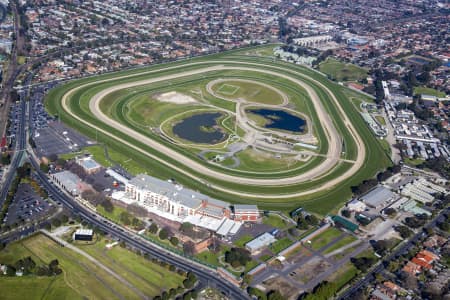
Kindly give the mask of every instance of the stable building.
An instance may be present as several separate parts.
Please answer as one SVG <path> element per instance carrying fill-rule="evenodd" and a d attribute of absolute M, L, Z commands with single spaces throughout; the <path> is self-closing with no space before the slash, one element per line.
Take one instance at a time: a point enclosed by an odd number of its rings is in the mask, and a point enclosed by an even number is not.
<path fill-rule="evenodd" d="M 395 200 L 395 194 L 388 189 L 382 186 L 377 187 L 366 194 L 360 197 L 360 201 L 364 202 L 366 205 L 372 208 L 377 209 L 381 209 Z"/>
<path fill-rule="evenodd" d="M 92 241 L 93 239 L 93 230 L 91 229 L 77 229 L 73 234 L 72 239 L 75 241 L 79 240 L 80 241 Z"/>
<path fill-rule="evenodd" d="M 277 241 L 277 239 L 271 234 L 267 232 L 245 244 L 245 248 L 251 252 L 253 254 L 259 251 Z"/>

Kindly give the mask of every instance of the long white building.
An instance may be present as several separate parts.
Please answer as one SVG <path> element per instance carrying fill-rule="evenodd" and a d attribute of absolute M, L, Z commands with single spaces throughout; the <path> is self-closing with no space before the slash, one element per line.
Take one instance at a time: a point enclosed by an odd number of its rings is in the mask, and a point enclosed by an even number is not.
<path fill-rule="evenodd" d="M 226 235 L 230 233 L 236 233 L 242 223 L 240 221 L 246 220 L 251 221 L 256 221 L 255 214 L 259 214 L 256 206 L 252 206 L 253 209 L 244 212 L 250 216 L 244 216 L 242 211 L 238 211 L 239 217 L 235 219 L 230 207 L 229 203 L 212 198 L 192 190 L 183 188 L 183 186 L 142 174 L 140 174 L 126 183 L 125 190 L 113 193 L 112 198 L 117 201 L 120 201 L 128 205 L 134 203 L 140 205 L 148 211 L 170 220 L 178 222 L 190 222 L 197 226 L 209 229 L 222 235 Z"/>

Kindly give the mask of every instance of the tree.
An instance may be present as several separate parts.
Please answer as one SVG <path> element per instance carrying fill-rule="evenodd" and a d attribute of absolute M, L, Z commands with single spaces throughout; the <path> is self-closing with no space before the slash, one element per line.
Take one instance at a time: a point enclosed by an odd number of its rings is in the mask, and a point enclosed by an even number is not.
<path fill-rule="evenodd" d="M 152 234 L 156 234 L 158 230 L 158 226 L 154 223 L 152 223 L 148 229 L 148 231 Z"/>
<path fill-rule="evenodd" d="M 405 239 L 409 237 L 413 234 L 413 231 L 406 226 L 400 225 L 393 228 L 398 232 L 399 232 L 400 236 Z"/>
<path fill-rule="evenodd" d="M 170 242 L 173 246 L 177 246 L 179 242 L 178 238 L 173 236 L 173 237 L 170 238 Z"/>
<path fill-rule="evenodd" d="M 353 257 L 352 259 L 351 257 L 351 261 L 355 266 L 356 268 L 363 272 L 366 272 L 375 261 L 375 259 L 370 257 L 364 257 L 356 258 L 358 257 Z"/>
<path fill-rule="evenodd" d="M 55 218 L 52 220 L 52 225 L 53 227 L 57 227 L 61 226 L 61 221 L 59 219 Z"/>
<path fill-rule="evenodd" d="M 230 264 L 234 267 L 240 266 L 244 266 L 248 263 L 247 262 L 251 261 L 251 256 L 249 251 L 243 248 L 231 248 L 229 251 L 225 252 L 225 261 Z"/>
<path fill-rule="evenodd" d="M 396 210 L 393 208 L 389 207 L 385 209 L 384 212 L 386 214 L 389 216 L 395 216 L 396 214 Z"/>
<path fill-rule="evenodd" d="M 350 218 L 351 216 L 351 212 L 349 210 L 345 209 L 341 211 L 342 216 L 347 217 L 345 218 Z"/>
<path fill-rule="evenodd" d="M 273 290 L 275 291 L 270 291 L 267 296 L 267 299 L 270 300 L 285 300 L 285 296 L 284 298 L 278 290 Z"/>
<path fill-rule="evenodd" d="M 61 222 L 63 223 L 67 223 L 69 220 L 68 216 L 64 214 L 61 216 Z"/>
<path fill-rule="evenodd" d="M 129 213 L 125 211 L 120 214 L 120 222 L 126 226 L 129 226 L 131 224 L 130 215 Z"/>
<path fill-rule="evenodd" d="M 40 170 L 45 173 L 48 173 L 49 169 L 49 168 L 48 164 L 42 163 L 40 163 Z"/>
<path fill-rule="evenodd" d="M 105 199 L 105 200 L 101 202 L 101 206 L 105 209 L 105 211 L 110 213 L 113 212 L 114 208 L 114 206 L 111 201 L 110 199 Z"/>
<path fill-rule="evenodd" d="M 9 165 L 11 161 L 11 157 L 9 153 L 4 153 L 3 155 L 2 153 L 1 160 L 1 164 L 4 165 Z"/>
<path fill-rule="evenodd" d="M 166 228 L 164 228 L 160 230 L 159 234 L 159 238 L 162 240 L 166 240 L 168 238 L 169 234 Z"/>
<path fill-rule="evenodd" d="M 195 252 L 195 245 L 192 241 L 188 241 L 183 244 L 183 251 L 185 255 L 187 255 L 192 256 Z"/>

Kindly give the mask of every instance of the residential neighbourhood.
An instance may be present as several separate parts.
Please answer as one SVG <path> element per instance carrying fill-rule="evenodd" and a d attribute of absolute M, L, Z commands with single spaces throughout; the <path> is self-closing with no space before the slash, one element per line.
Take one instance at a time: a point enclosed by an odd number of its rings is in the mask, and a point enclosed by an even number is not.
<path fill-rule="evenodd" d="M 284 0 L 158 1 L 0 0 L 0 288 L 6 299 L 266 299 L 431 299 L 447 299 L 450 294 L 450 138 L 450 4 L 446 1 L 349 1 L 326 0 L 288 1 Z M 221 137 L 195 142 L 182 134 L 193 131 L 198 135 Z M 293 129 L 288 126 L 299 120 L 302 124 Z"/>

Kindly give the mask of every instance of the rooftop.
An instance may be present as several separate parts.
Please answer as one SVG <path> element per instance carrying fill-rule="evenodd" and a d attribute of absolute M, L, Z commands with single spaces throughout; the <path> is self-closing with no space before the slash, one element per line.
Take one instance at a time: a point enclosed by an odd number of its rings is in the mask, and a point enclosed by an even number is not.
<path fill-rule="evenodd" d="M 134 178 L 129 181 L 129 184 L 134 186 L 139 189 L 144 190 L 148 190 L 159 194 L 164 195 L 188 207 L 193 208 L 198 208 L 202 203 L 202 201 L 206 201 L 210 205 L 218 207 L 225 208 L 229 206 L 229 203 L 215 199 L 209 197 L 193 190 L 187 189 L 180 185 L 158 179 L 154 177 L 149 176 L 145 174 L 139 174 Z M 212 209 L 210 206 L 208 209 Z"/>
<path fill-rule="evenodd" d="M 388 200 L 393 198 L 395 196 L 394 195 L 391 191 L 384 187 L 380 186 L 379 186 L 363 196 L 359 197 L 364 203 L 373 207 L 377 207 L 381 205 Z"/>
<path fill-rule="evenodd" d="M 271 244 L 277 241 L 275 237 L 269 233 L 267 233 L 267 232 L 263 234 L 254 239 L 244 245 L 252 251 L 255 251 Z"/>

